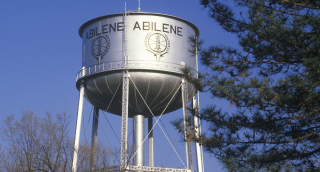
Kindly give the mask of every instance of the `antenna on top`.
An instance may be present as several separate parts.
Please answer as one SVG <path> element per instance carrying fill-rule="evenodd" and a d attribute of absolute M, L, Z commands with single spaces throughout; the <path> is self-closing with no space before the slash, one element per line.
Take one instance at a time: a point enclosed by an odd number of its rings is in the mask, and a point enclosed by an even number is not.
<path fill-rule="evenodd" d="M 125 12 L 126 10 L 126 0 L 125 2 Z"/>
<path fill-rule="evenodd" d="M 138 10 L 139 13 L 141 11 L 140 4 L 140 0 L 138 0 L 139 5 Z"/>

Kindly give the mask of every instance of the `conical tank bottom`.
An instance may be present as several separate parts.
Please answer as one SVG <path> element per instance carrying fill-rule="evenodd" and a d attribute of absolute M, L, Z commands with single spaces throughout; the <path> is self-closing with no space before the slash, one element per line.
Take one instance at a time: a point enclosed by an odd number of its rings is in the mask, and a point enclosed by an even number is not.
<path fill-rule="evenodd" d="M 131 78 L 129 88 L 129 118 L 136 114 L 144 114 L 145 117 L 152 116 L 148 108 L 149 107 L 155 116 L 159 116 L 164 110 L 167 105 L 168 105 L 164 113 L 168 113 L 176 110 L 182 107 L 182 103 L 181 88 L 179 89 L 181 82 L 181 77 L 174 75 L 161 72 L 139 71 L 129 71 Z M 93 105 L 103 110 L 117 115 L 121 115 L 122 99 L 122 72 L 113 72 L 111 73 L 105 73 L 101 75 L 93 76 L 85 80 L 85 94 L 88 101 Z M 191 84 L 188 84 L 189 96 L 189 101 L 194 94 L 195 90 Z M 145 101 L 148 105 L 146 107 Z M 136 85 L 137 89 L 133 86 Z"/>

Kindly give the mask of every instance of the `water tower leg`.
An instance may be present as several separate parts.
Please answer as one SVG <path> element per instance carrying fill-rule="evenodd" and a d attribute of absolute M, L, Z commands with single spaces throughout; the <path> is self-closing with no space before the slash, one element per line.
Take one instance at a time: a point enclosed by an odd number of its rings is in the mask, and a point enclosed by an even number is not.
<path fill-rule="evenodd" d="M 143 144 L 144 136 L 144 116 L 140 114 L 139 115 L 135 115 L 133 118 L 133 144 L 134 152 L 136 152 L 135 157 L 134 155 L 134 160 L 133 164 L 139 166 L 144 166 L 144 142 Z"/>
<path fill-rule="evenodd" d="M 182 94 L 183 112 L 184 124 L 185 132 L 186 146 L 186 150 L 187 168 L 189 169 L 193 172 L 194 170 L 193 166 L 192 149 L 192 145 L 190 141 L 189 142 L 187 136 L 190 134 L 188 130 L 189 127 L 187 126 L 186 119 L 189 118 L 188 98 L 188 92 L 187 81 L 184 79 L 182 79 Z"/>
<path fill-rule="evenodd" d="M 121 147 L 120 166 L 120 170 L 124 172 L 127 166 L 127 135 L 128 117 L 128 103 L 129 85 L 129 77 L 128 73 L 124 72 L 123 73 L 123 78 L 122 97 L 122 112 L 121 137 Z"/>
<path fill-rule="evenodd" d="M 195 142 L 196 155 L 197 163 L 198 172 L 202 172 L 203 171 L 202 168 L 202 155 L 199 142 Z M 199 138 L 199 130 L 198 117 L 194 115 L 194 119 L 193 117 L 194 123 L 195 137 L 198 138 Z M 196 113 L 197 111 L 196 97 L 194 95 L 192 102 L 193 106 L 193 109 Z"/>
<path fill-rule="evenodd" d="M 91 155 L 90 166 L 91 170 L 95 170 L 95 160 L 96 150 L 97 136 L 99 115 L 99 108 L 95 107 L 94 107 L 92 127 L 92 131 L 91 144 L 91 153 L 90 157 Z"/>
<path fill-rule="evenodd" d="M 84 91 L 84 86 L 82 82 L 80 86 L 79 98 L 78 111 L 77 115 L 77 119 L 75 135 L 74 146 L 73 163 L 72 168 L 72 172 L 76 172 L 77 164 L 78 151 L 79 145 L 80 134 L 81 124 L 82 115 L 83 109 Z"/>
<path fill-rule="evenodd" d="M 148 137 L 148 155 L 149 163 L 149 167 L 153 167 L 154 165 L 154 159 L 153 144 L 153 128 L 152 130 L 153 124 L 153 117 L 148 117 L 148 133 L 150 133 Z"/>

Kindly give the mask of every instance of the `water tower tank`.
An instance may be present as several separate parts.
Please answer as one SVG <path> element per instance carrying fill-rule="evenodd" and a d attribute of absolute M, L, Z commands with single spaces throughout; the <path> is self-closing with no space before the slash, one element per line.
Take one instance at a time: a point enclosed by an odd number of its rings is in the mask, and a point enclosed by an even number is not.
<path fill-rule="evenodd" d="M 126 67 L 134 84 L 130 80 L 129 93 L 129 117 L 133 117 L 136 114 L 142 114 L 146 117 L 152 116 L 143 100 L 144 99 L 155 115 L 160 115 L 167 105 L 171 98 L 172 100 L 165 112 L 166 113 L 176 110 L 182 107 L 182 97 L 181 92 L 177 90 L 181 83 L 181 66 L 187 66 L 196 69 L 196 59 L 188 50 L 192 48 L 187 39 L 192 36 L 198 37 L 199 31 L 197 27 L 190 22 L 180 18 L 168 15 L 154 13 L 132 12 L 127 15 L 125 20 L 123 13 L 102 16 L 91 20 L 83 24 L 78 31 L 82 40 L 82 65 L 84 69 L 77 74 L 77 88 L 79 89 L 80 82 L 84 82 L 84 90 L 87 100 L 93 105 L 101 109 L 117 115 L 121 115 L 122 99 L 122 72 L 124 68 L 124 52 L 127 56 L 128 62 Z M 189 92 L 188 96 L 190 100 L 196 91 L 191 84 L 187 84 Z M 142 93 L 143 99 L 139 96 L 138 90 Z M 178 93 L 173 97 L 176 91 Z M 137 89 L 133 86 L 136 85 Z"/>

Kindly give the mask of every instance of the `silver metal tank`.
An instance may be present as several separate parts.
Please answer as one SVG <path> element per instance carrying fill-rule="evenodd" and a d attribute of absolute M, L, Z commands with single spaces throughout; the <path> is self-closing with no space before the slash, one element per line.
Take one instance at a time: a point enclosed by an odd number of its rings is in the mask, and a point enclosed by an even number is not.
<path fill-rule="evenodd" d="M 91 104 L 100 109 L 117 115 L 121 115 L 122 72 L 124 68 L 124 52 L 128 58 L 127 68 L 132 79 L 155 116 L 160 115 L 180 85 L 182 76 L 181 67 L 186 66 L 196 69 L 196 59 L 189 51 L 191 46 L 187 39 L 191 36 L 198 37 L 199 31 L 197 27 L 189 21 L 173 16 L 155 13 L 135 12 L 130 12 L 124 19 L 124 13 L 113 14 L 99 17 L 91 20 L 83 24 L 79 30 L 79 34 L 82 39 L 82 65 L 84 70 L 80 71 L 77 76 L 77 88 L 79 89 L 80 82 L 84 82 L 85 95 L 87 99 Z M 142 114 L 146 117 L 152 116 L 146 105 L 131 81 L 130 80 L 129 93 L 129 117 L 133 117 L 136 114 Z M 172 112 L 182 107 L 181 89 L 174 97 L 164 113 Z M 188 88 L 190 101 L 196 91 L 193 86 L 189 83 Z"/>

